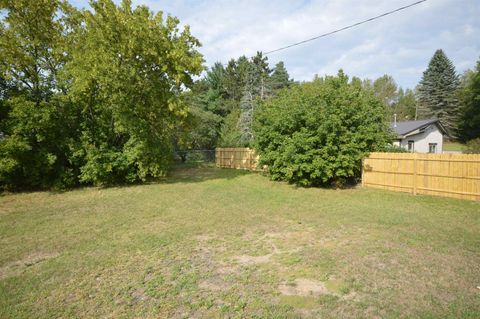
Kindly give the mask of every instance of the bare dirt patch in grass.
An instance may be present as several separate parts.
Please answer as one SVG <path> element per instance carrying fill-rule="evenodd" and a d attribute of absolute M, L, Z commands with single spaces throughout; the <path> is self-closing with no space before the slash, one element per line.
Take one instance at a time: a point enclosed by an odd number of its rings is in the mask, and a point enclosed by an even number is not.
<path fill-rule="evenodd" d="M 0 279 L 15 276 L 21 274 L 27 268 L 48 260 L 59 256 L 59 253 L 43 252 L 35 252 L 30 254 L 19 260 L 10 263 L 0 268 Z"/>
<path fill-rule="evenodd" d="M 249 255 L 235 256 L 236 257 L 232 258 L 241 264 L 246 265 L 254 265 L 259 264 L 268 263 L 273 255 L 274 254 L 266 254 L 268 255 L 256 256 L 247 256 Z"/>
<path fill-rule="evenodd" d="M 137 288 L 139 289 L 136 289 L 131 292 L 131 296 L 135 302 L 139 302 L 146 301 L 150 299 L 151 299 L 146 293 L 145 289 L 141 288 Z"/>
<path fill-rule="evenodd" d="M 295 232 L 288 232 L 282 233 L 276 232 L 274 233 L 266 233 L 258 238 L 252 239 L 252 234 L 246 235 L 241 239 L 245 242 L 251 242 L 270 251 L 270 253 L 256 256 L 248 255 L 233 256 L 233 260 L 241 264 L 246 266 L 269 263 L 273 261 L 272 258 L 277 255 L 297 253 L 302 249 L 302 247 L 298 247 L 299 237 L 306 238 L 307 234 Z M 281 245 L 282 249 L 277 246 Z M 292 243 L 298 243 L 295 245 Z"/>
<path fill-rule="evenodd" d="M 205 280 L 200 281 L 198 286 L 202 289 L 212 291 L 223 291 L 227 290 L 232 286 L 226 282 L 220 277 L 216 276 Z"/>
<path fill-rule="evenodd" d="M 239 271 L 238 267 L 229 265 L 225 265 L 223 266 L 218 266 L 216 269 L 216 273 L 221 275 L 225 275 L 232 274 L 239 272 Z"/>
<path fill-rule="evenodd" d="M 293 295 L 302 296 L 327 295 L 339 296 L 343 295 L 342 294 L 341 290 L 344 284 L 343 280 L 335 279 L 331 279 L 324 282 L 305 278 L 298 278 L 291 282 L 284 282 L 279 285 L 278 289 L 283 295 L 290 296 L 295 296 Z"/>
<path fill-rule="evenodd" d="M 292 282 L 285 282 L 279 285 L 278 289 L 283 295 L 292 296 L 292 295 L 307 296 L 327 294 L 329 293 L 323 282 L 303 278 L 299 278 Z"/>

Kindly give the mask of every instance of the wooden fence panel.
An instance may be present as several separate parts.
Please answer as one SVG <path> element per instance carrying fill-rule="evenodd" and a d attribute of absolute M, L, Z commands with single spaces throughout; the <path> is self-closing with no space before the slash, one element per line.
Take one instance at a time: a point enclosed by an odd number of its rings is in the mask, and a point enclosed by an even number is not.
<path fill-rule="evenodd" d="M 474 200 L 480 200 L 480 155 L 474 154 L 430 154 L 408 153 L 373 153 L 363 161 L 362 176 L 362 184 L 366 186 L 398 191 L 409 192 L 416 194 L 423 194 Z"/>
<path fill-rule="evenodd" d="M 253 149 L 247 148 L 217 148 L 215 152 L 215 156 L 216 166 L 220 168 L 230 168 L 252 170 L 256 170 L 258 163 L 258 157 L 255 153 Z"/>

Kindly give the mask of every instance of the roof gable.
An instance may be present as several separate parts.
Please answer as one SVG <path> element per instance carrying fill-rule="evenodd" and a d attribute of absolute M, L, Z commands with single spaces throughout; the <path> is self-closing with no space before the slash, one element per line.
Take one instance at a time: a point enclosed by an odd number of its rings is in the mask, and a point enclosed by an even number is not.
<path fill-rule="evenodd" d="M 392 121 L 390 124 L 390 128 L 399 136 L 404 136 L 408 134 L 417 130 L 421 130 L 433 124 L 435 124 L 443 134 L 447 134 L 445 129 L 438 119 L 426 119 L 428 120 L 407 121 L 397 122 L 396 125 Z"/>

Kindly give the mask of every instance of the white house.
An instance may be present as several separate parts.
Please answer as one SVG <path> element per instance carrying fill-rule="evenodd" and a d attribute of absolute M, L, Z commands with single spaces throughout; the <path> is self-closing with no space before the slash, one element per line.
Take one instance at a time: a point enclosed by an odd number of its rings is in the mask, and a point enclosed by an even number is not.
<path fill-rule="evenodd" d="M 428 120 L 407 121 L 399 122 L 392 122 L 390 125 L 392 129 L 396 134 L 396 138 L 393 142 L 393 145 L 405 148 L 406 149 L 411 152 L 426 153 L 443 153 L 443 136 L 448 134 L 445 129 L 438 119 L 430 119 Z"/>

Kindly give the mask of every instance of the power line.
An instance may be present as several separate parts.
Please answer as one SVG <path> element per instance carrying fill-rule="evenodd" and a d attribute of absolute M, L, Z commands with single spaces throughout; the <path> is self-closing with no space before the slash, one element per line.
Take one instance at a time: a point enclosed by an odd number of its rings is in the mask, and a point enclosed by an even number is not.
<path fill-rule="evenodd" d="M 265 52 L 259 51 L 265 56 L 269 54 L 274 53 L 280 51 L 309 42 L 340 32 L 366 23 L 375 20 L 392 14 L 406 9 L 420 4 L 428 0 L 421 0 L 411 4 L 398 8 L 370 18 L 350 25 L 346 26 L 342 28 L 319 35 L 302 41 L 272 50 Z M 228 66 L 228 62 L 226 63 L 220 63 L 224 66 Z"/>
<path fill-rule="evenodd" d="M 406 9 L 420 4 L 428 0 L 421 0 L 414 3 L 396 9 L 362 21 L 349 25 L 339 29 L 322 34 L 302 41 L 272 50 L 262 53 L 265 55 L 280 51 L 296 46 L 322 38 L 342 31 L 352 28 L 371 21 L 387 16 L 392 14 Z"/>

